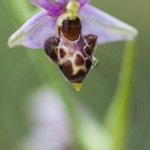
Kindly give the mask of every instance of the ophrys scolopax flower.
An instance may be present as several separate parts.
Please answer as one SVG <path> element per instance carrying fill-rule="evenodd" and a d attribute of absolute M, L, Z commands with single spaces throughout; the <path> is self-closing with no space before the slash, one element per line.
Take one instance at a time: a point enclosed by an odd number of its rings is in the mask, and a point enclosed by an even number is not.
<path fill-rule="evenodd" d="M 80 90 L 82 83 L 84 79 L 87 75 L 92 66 L 92 62 L 95 61 L 93 54 L 96 43 L 98 44 L 117 41 L 122 40 L 133 40 L 133 39 L 137 33 L 136 29 L 119 20 L 104 12 L 88 4 L 89 0 L 78 0 L 74 1 L 64 0 L 55 0 L 55 3 L 48 0 L 31 0 L 31 3 L 40 7 L 44 9 L 29 20 L 17 31 L 11 36 L 8 42 L 9 46 L 12 47 L 21 45 L 32 49 L 36 49 L 43 48 L 50 59 L 57 64 L 59 68 L 69 83 L 70 83 L 78 90 Z"/>

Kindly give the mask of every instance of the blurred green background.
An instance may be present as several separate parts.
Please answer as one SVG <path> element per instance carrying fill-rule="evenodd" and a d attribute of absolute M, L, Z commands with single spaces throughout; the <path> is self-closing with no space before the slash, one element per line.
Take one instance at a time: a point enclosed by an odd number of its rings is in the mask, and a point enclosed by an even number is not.
<path fill-rule="evenodd" d="M 26 99 L 36 88 L 40 87 L 43 83 L 30 59 L 27 54 L 27 50 L 25 48 L 19 47 L 13 49 L 9 49 L 7 45 L 7 41 L 9 37 L 16 29 L 14 25 L 15 19 L 10 17 L 9 12 L 2 1 L 0 3 L 0 72 L 0 141 L 0 150 L 9 150 L 17 148 L 17 142 L 23 135 L 27 133 L 30 125 L 27 121 L 25 115 Z M 150 34 L 150 16 L 149 18 L 150 10 L 150 1 L 146 0 L 141 1 L 139 0 L 125 0 L 127 1 L 114 0 L 108 1 L 92 0 L 90 3 L 99 8 L 124 21 L 138 29 L 139 33 L 137 40 L 136 51 L 136 64 L 132 92 L 130 119 L 130 127 L 128 136 L 127 149 L 130 150 L 150 150 L 150 76 L 149 65 L 150 61 L 149 57 L 150 55 L 150 44 L 149 40 Z M 99 66 L 92 70 L 84 82 L 82 90 L 80 92 L 76 92 L 73 88 L 71 89 L 76 98 L 79 99 L 91 110 L 98 120 L 102 120 L 115 91 L 118 79 L 118 73 L 121 67 L 122 57 L 125 42 L 118 42 L 97 46 L 96 56 L 100 61 Z M 57 75 L 62 77 L 62 82 L 66 82 L 66 86 L 71 87 L 64 79 L 55 65 L 53 64 L 56 68 Z M 40 51 L 34 51 L 35 55 L 38 53 L 45 55 L 41 49 Z"/>

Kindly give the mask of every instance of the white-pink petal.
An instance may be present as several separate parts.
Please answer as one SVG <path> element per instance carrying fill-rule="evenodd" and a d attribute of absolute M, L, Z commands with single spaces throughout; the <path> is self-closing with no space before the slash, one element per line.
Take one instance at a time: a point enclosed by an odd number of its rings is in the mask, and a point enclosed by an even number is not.
<path fill-rule="evenodd" d="M 133 27 L 127 24 L 112 16 L 92 6 L 88 4 L 81 9 L 80 14 L 82 18 L 83 25 L 82 26 L 82 34 L 85 35 L 89 34 L 93 34 L 98 36 L 98 42 L 99 44 L 111 42 L 125 40 L 133 40 L 134 38 L 137 34 L 137 30 Z"/>
<path fill-rule="evenodd" d="M 34 16 L 29 20 L 20 28 L 10 37 L 8 43 L 9 47 L 20 46 L 28 47 L 29 48 L 36 49 L 43 48 L 44 46 L 45 41 L 50 37 L 56 35 L 57 33 L 55 29 L 56 22 L 56 18 L 52 18 L 47 11 L 41 11 L 41 12 L 37 14 Z"/>

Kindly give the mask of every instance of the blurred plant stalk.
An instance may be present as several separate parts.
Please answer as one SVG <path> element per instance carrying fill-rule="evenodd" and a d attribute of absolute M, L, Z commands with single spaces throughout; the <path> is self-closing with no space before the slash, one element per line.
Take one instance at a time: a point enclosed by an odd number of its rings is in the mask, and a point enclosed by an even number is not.
<path fill-rule="evenodd" d="M 125 149 L 126 137 L 128 130 L 129 113 L 130 111 L 131 98 L 130 98 L 132 91 L 132 86 L 133 76 L 135 61 L 135 41 L 130 41 L 132 42 L 127 42 L 125 48 L 124 52 L 123 57 L 122 67 L 119 75 L 119 79 L 117 87 L 116 92 L 112 101 L 112 102 L 109 107 L 105 117 L 105 124 L 108 128 L 108 129 L 111 133 L 114 143 L 113 150 L 123 150 Z"/>
<path fill-rule="evenodd" d="M 105 139 L 106 145 L 112 141 L 113 144 L 107 149 L 101 149 L 104 150 L 124 150 L 125 146 L 124 142 L 126 138 L 126 134 L 128 129 L 128 120 L 129 116 L 128 113 L 130 104 L 129 102 L 131 90 L 132 90 L 131 85 L 133 76 L 134 64 L 135 50 L 134 46 L 135 42 L 127 42 L 127 44 L 124 53 L 124 57 L 118 83 L 118 86 L 114 97 L 106 115 L 104 126 L 100 125 L 98 128 L 98 123 L 92 120 L 86 124 L 86 128 L 85 129 L 82 121 L 81 123 L 81 118 L 78 116 L 80 115 L 77 110 L 77 106 L 74 100 L 72 93 L 66 85 L 56 73 L 55 67 L 53 67 L 42 53 L 35 54 L 32 50 L 27 51 L 29 56 L 35 65 L 39 74 L 41 78 L 58 92 L 62 96 L 65 106 L 66 106 L 73 130 L 78 143 L 79 143 L 79 150 L 101 150 L 99 147 L 103 135 L 107 135 Z M 4 0 L 4 2 L 11 13 L 14 19 L 15 19 L 15 23 L 21 24 L 30 18 L 34 14 L 40 10 L 32 7 L 27 0 Z M 91 134 L 93 135 L 91 138 Z M 111 136 L 111 141 L 110 139 Z"/>

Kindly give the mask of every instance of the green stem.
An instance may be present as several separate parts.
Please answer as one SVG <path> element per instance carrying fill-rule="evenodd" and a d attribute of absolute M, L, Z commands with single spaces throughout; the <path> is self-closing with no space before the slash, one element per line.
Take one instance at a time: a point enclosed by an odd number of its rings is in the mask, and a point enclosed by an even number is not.
<path fill-rule="evenodd" d="M 123 61 L 122 68 L 120 73 L 118 86 L 115 94 L 111 104 L 106 115 L 106 119 L 105 121 L 106 125 L 110 131 L 112 135 L 114 141 L 114 145 L 113 150 L 123 150 L 125 147 L 125 140 L 128 127 L 128 122 L 129 114 L 128 116 L 130 100 L 130 96 L 132 88 L 131 88 L 133 77 L 134 64 L 135 52 L 135 42 L 133 41 L 131 42 L 127 42 L 126 47 L 124 52 L 124 56 Z"/>

